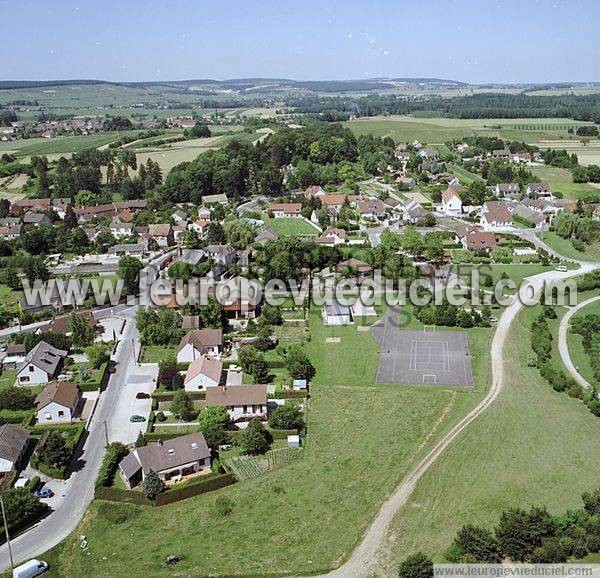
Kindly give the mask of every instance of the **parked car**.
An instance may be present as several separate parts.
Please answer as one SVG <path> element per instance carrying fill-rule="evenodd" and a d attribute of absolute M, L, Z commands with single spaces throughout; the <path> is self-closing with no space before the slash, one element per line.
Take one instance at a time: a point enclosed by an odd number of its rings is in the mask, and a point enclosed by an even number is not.
<path fill-rule="evenodd" d="M 133 414 L 130 418 L 130 422 L 145 422 L 146 420 L 147 419 L 143 416 Z"/>
<path fill-rule="evenodd" d="M 12 573 L 13 578 L 32 578 L 42 574 L 48 570 L 49 566 L 45 561 L 41 561 L 36 559 L 34 559 L 14 568 Z"/>
<path fill-rule="evenodd" d="M 46 487 L 42 487 L 34 492 L 34 495 L 39 498 L 49 498 L 53 496 L 53 492 L 50 488 Z"/>
<path fill-rule="evenodd" d="M 136 395 L 136 399 L 147 399 L 151 397 L 151 395 L 147 393 L 143 392 L 138 392 Z"/>
<path fill-rule="evenodd" d="M 6 352 L 7 350 L 7 344 L 3 343 L 1 344 L 0 345 L 0 352 Z"/>
<path fill-rule="evenodd" d="M 561 272 L 567 272 L 567 267 L 563 265 L 558 265 L 555 269 L 556 271 Z"/>
<path fill-rule="evenodd" d="M 497 322 L 497 318 L 495 316 L 491 316 L 489 319 L 490 322 L 493 323 Z"/>

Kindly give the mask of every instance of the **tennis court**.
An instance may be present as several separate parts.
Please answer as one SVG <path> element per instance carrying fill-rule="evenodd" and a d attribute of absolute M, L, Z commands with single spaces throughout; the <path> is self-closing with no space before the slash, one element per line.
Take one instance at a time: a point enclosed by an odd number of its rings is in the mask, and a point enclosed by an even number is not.
<path fill-rule="evenodd" d="M 434 327 L 429 327 L 419 330 L 402 330 L 393 324 L 387 323 L 382 326 L 372 329 L 381 346 L 376 382 L 390 384 L 456 386 L 473 387 L 473 382 L 470 357 L 466 332 L 460 331 L 441 330 Z"/>

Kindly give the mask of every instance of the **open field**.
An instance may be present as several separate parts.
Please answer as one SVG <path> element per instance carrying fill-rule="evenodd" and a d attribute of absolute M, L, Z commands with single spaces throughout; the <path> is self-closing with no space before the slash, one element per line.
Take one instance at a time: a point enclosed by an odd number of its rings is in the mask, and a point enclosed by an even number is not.
<path fill-rule="evenodd" d="M 506 383 L 504 389 L 492 407 L 468 427 L 422 478 L 405 507 L 401 509 L 393 521 L 384 563 L 389 575 L 403 557 L 418 550 L 431 554 L 438 561 L 443 558 L 443 550 L 449 545 L 458 529 L 466 523 L 494 526 L 502 509 L 514 506 L 541 505 L 557 513 L 580 505 L 580 492 L 598 487 L 597 466 L 600 450 L 596 441 L 600 433 L 600 421 L 580 402 L 553 391 L 541 378 L 537 369 L 527 366 L 531 356 L 529 326 L 537 311 L 530 308 L 521 314 L 514 324 L 505 354 Z"/>
<path fill-rule="evenodd" d="M 94 502 L 79 527 L 60 548 L 53 551 L 61 575 L 76 576 L 138 575 L 159 576 L 165 573 L 160 564 L 169 552 L 185 556 L 177 568 L 180 575 L 212 575 L 314 573 L 338 566 L 355 544 L 383 501 L 403 477 L 412 463 L 462 415 L 480 399 L 482 391 L 458 391 L 447 388 L 413 388 L 397 385 L 374 385 L 378 345 L 369 332 L 358 332 L 355 325 L 334 328 L 342 343 L 323 345 L 332 328 L 322 326 L 319 310 L 312 308 L 310 320 L 312 338 L 308 345 L 308 352 L 316 367 L 308 420 L 309 434 L 303 460 L 216 492 L 157 509 L 115 504 L 110 507 L 119 519 L 118 524 L 100 508 L 101 502 Z M 233 510 L 227 515 L 219 514 L 217 501 L 229 499 Z M 84 554 L 79 547 L 78 536 L 83 533 L 89 538 L 89 552 Z M 486 355 L 488 346 L 485 339 L 477 339 Z"/>
<path fill-rule="evenodd" d="M 578 160 L 581 165 L 600 164 L 600 140 L 591 138 L 589 144 L 585 145 L 580 141 L 581 137 L 576 137 L 575 139 L 568 141 L 542 140 L 537 143 L 540 148 L 545 148 L 566 149 L 570 154 L 577 153 Z"/>
<path fill-rule="evenodd" d="M 567 119 L 470 119 L 426 118 L 402 116 L 390 116 L 388 117 L 374 117 L 343 123 L 357 135 L 370 133 L 380 136 L 390 136 L 397 142 L 406 142 L 417 139 L 430 143 L 443 143 L 453 139 L 471 135 L 497 136 L 503 139 L 525 141 L 533 145 L 542 140 L 560 141 L 560 148 L 563 141 L 575 140 L 580 144 L 579 138 L 566 132 L 568 127 L 575 127 L 589 123 Z"/>
<path fill-rule="evenodd" d="M 547 245 L 565 257 L 571 259 L 594 261 L 600 261 L 600 243 L 585 246 L 585 254 L 575 249 L 569 239 L 565 239 L 553 232 L 548 231 L 537 235 L 547 244 Z"/>
<path fill-rule="evenodd" d="M 567 198 L 576 200 L 580 198 L 586 193 L 592 193 L 596 195 L 600 194 L 599 189 L 588 183 L 574 183 L 572 177 L 571 171 L 563 168 L 548 166 L 540 166 L 536 167 L 529 167 L 529 170 L 538 178 L 540 182 L 548 183 L 552 192 L 560 192 Z"/>
<path fill-rule="evenodd" d="M 0 152 L 12 152 L 19 158 L 35 155 L 43 155 L 72 153 L 79 152 L 86 149 L 99 147 L 116 141 L 125 136 L 137 136 L 141 131 L 132 130 L 134 131 L 108 132 L 78 136 L 61 136 L 49 139 L 45 138 L 36 138 L 14 141 L 0 142 Z"/>
<path fill-rule="evenodd" d="M 304 235 L 315 236 L 319 234 L 319 231 L 312 225 L 303 219 L 294 217 L 282 218 L 270 218 L 266 215 L 263 215 L 262 220 L 264 220 L 265 224 L 276 230 L 279 235 Z"/>

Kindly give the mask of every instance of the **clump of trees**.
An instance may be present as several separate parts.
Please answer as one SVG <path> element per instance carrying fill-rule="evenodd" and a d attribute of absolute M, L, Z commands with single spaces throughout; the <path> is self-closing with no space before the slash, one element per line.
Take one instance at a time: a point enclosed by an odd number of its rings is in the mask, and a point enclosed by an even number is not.
<path fill-rule="evenodd" d="M 271 434 L 263 425 L 258 418 L 253 418 L 235 439 L 236 444 L 244 454 L 253 455 L 263 454 L 268 450 L 273 439 Z"/>
<path fill-rule="evenodd" d="M 165 307 L 154 308 L 148 307 L 146 308 L 139 308 L 136 312 L 136 324 L 140 334 L 140 339 L 143 345 L 165 345 L 178 343 L 183 333 L 181 329 L 182 320 L 181 316 L 176 310 Z"/>

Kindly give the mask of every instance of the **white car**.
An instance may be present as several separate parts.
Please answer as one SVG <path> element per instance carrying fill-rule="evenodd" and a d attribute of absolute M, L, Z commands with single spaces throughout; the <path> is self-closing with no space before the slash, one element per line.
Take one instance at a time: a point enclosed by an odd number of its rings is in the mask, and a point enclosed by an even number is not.
<path fill-rule="evenodd" d="M 32 578 L 41 574 L 42 574 L 48 570 L 49 566 L 45 561 L 41 561 L 36 559 L 33 559 L 13 569 L 13 578 Z"/>
<path fill-rule="evenodd" d="M 559 272 L 567 272 L 567 267 L 563 265 L 559 265 L 557 266 L 556 266 L 555 270 Z"/>

